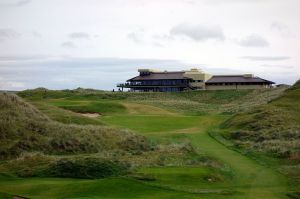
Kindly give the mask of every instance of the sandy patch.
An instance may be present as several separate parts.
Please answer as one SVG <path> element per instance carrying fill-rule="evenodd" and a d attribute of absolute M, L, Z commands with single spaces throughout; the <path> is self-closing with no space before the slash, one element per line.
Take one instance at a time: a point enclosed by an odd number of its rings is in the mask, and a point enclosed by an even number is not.
<path fill-rule="evenodd" d="M 81 115 L 86 117 L 93 118 L 99 117 L 101 115 L 98 113 L 80 113 Z"/>

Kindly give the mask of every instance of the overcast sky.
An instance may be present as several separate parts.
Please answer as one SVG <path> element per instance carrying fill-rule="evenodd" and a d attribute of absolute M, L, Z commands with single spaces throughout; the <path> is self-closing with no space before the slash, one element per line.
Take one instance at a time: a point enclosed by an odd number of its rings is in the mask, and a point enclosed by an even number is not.
<path fill-rule="evenodd" d="M 197 67 L 213 74 L 234 74 L 253 73 L 258 76 L 280 83 L 293 84 L 300 76 L 300 0 L 294 0 L 119 0 L 0 0 L 0 89 L 21 90 L 29 88 L 42 87 L 53 89 L 60 89 L 80 87 L 102 89 L 113 89 L 116 83 L 125 81 L 129 78 L 137 75 L 137 68 L 152 68 L 164 70 L 184 70 Z"/>

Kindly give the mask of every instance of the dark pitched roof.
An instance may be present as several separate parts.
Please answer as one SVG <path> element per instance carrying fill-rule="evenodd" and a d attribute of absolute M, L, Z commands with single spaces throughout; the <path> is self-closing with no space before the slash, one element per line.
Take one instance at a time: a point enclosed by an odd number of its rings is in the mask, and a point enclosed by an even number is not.
<path fill-rule="evenodd" d="M 274 84 L 274 82 L 257 77 L 246 77 L 243 75 L 215 75 L 217 76 L 213 76 L 205 83 L 265 83 Z"/>
<path fill-rule="evenodd" d="M 134 80 L 132 81 L 141 80 L 156 80 L 173 79 L 189 79 L 185 77 L 182 75 L 186 72 L 182 71 L 183 72 L 179 71 L 181 72 L 152 72 L 148 75 L 142 76 L 137 76 L 126 81 L 129 81 Z"/>

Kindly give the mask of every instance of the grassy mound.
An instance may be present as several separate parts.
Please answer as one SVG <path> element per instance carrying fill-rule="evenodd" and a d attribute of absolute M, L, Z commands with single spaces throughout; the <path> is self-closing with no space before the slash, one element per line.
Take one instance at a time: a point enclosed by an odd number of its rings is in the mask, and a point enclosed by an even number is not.
<path fill-rule="evenodd" d="M 39 110 L 46 115 L 52 120 L 60 122 L 66 124 L 88 125 L 104 125 L 101 121 L 96 118 L 90 118 L 74 112 L 64 109 L 58 107 L 49 103 L 45 103 L 44 101 L 30 101 L 30 103 L 34 105 Z"/>
<path fill-rule="evenodd" d="M 66 177 L 89 178 L 98 178 L 123 174 L 136 166 L 163 165 L 169 164 L 176 165 L 182 165 L 189 164 L 191 158 L 197 159 L 198 155 L 188 143 L 162 145 L 154 144 L 145 137 L 141 135 L 134 134 L 127 130 L 106 127 L 102 125 L 75 125 L 65 124 L 54 121 L 34 107 L 17 96 L 12 94 L 0 93 L 0 155 L 2 162 L 0 165 L 0 172 L 13 172 L 20 176 L 47 176 Z M 201 159 L 194 161 L 193 164 L 202 164 Z"/>
<path fill-rule="evenodd" d="M 21 176 L 41 176 L 45 175 L 50 176 L 66 177 L 95 178 L 122 174 L 128 171 L 128 167 L 126 161 L 120 162 L 114 161 L 113 155 L 117 153 L 131 153 L 135 151 L 143 152 L 151 150 L 151 146 L 147 139 L 141 136 L 133 134 L 127 131 L 118 130 L 110 128 L 97 126 L 86 126 L 68 125 L 55 122 L 50 119 L 35 108 L 15 95 L 5 93 L 0 95 L 0 156 L 2 160 L 7 160 L 1 166 L 3 170 L 12 171 Z M 81 154 L 88 154 L 91 153 L 98 153 L 103 155 L 95 158 L 83 157 L 72 158 L 72 156 L 63 159 L 62 155 Z M 105 152 L 111 154 L 104 157 Z M 36 154 L 33 152 L 41 152 Z"/>
<path fill-rule="evenodd" d="M 56 122 L 53 121 L 36 109 L 36 108 L 25 102 L 15 95 L 5 94 L 0 94 L 0 130 L 1 134 L 0 141 L 1 142 L 0 149 L 1 158 L 15 157 L 21 153 L 24 152 L 40 151 L 49 154 L 66 154 L 99 152 L 107 150 L 130 148 L 140 150 L 150 150 L 150 144 L 144 137 L 132 134 L 127 131 L 118 130 L 111 128 L 96 126 L 87 126 L 67 125 Z M 126 143 L 130 143 L 131 146 L 127 146 Z M 133 140 L 132 142 L 128 142 L 128 140 Z"/>
<path fill-rule="evenodd" d="M 282 159 L 284 166 L 282 168 L 283 172 L 288 172 L 292 175 L 296 176 L 300 176 L 300 171 L 299 167 L 300 163 L 300 105 L 299 101 L 300 97 L 300 80 L 295 85 L 285 91 L 282 96 L 272 101 L 266 105 L 256 108 L 250 111 L 238 114 L 233 117 L 223 124 L 223 135 L 225 138 L 233 140 L 236 146 L 245 150 L 257 152 L 273 157 Z"/>
<path fill-rule="evenodd" d="M 4 161 L 0 162 L 0 172 L 14 173 L 23 177 L 36 176 L 36 178 L 15 178 L 0 174 L 0 192 L 9 194 L 13 193 L 31 198 L 200 198 L 283 198 L 287 192 L 286 180 L 284 176 L 224 146 L 211 137 L 208 133 L 215 130 L 222 123 L 229 118 L 231 114 L 219 114 L 227 112 L 233 113 L 239 110 L 246 110 L 258 105 L 265 104 L 281 94 L 282 90 L 278 89 L 231 91 L 203 91 L 176 93 L 131 93 L 107 92 L 81 89 L 60 91 L 51 91 L 44 89 L 20 92 L 19 96 L 24 96 L 29 102 L 37 107 L 39 111 L 35 110 L 46 118 L 44 123 L 51 123 L 66 128 L 67 137 L 63 142 L 62 146 L 75 147 L 77 142 L 64 142 L 69 140 L 69 131 L 75 132 L 74 139 L 81 141 L 84 136 L 90 137 L 90 143 L 94 143 L 94 135 L 99 134 L 98 130 L 94 130 L 93 134 L 85 129 L 110 129 L 120 142 L 111 139 L 110 134 L 106 134 L 102 139 L 111 144 L 106 145 L 95 152 L 73 151 L 27 150 L 17 156 L 12 156 Z M 101 117 L 95 118 L 101 125 L 93 126 L 87 124 L 93 120 L 81 120 L 76 113 L 60 108 L 60 106 L 81 106 L 85 109 L 93 103 L 122 103 L 126 108 L 126 112 L 108 112 Z M 101 178 L 121 175 L 128 173 L 127 177 L 117 178 L 108 178 L 99 180 L 44 178 L 51 177 Z M 58 144 L 64 137 L 53 134 L 51 129 L 42 135 L 48 140 L 55 136 Z M 69 124 L 79 121 L 86 125 L 82 126 L 61 124 L 52 119 Z M 120 129 L 131 129 L 127 131 L 107 128 L 103 125 L 110 125 Z M 130 130 L 145 136 L 135 136 Z M 72 121 L 67 120 L 67 116 L 72 116 Z M 17 139 L 11 139 L 10 143 L 17 142 Z M 123 133 L 125 138 L 119 138 Z M 53 147 L 59 149 L 61 145 Z M 92 106 L 93 111 L 97 106 Z M 34 128 L 29 132 L 35 132 Z"/>

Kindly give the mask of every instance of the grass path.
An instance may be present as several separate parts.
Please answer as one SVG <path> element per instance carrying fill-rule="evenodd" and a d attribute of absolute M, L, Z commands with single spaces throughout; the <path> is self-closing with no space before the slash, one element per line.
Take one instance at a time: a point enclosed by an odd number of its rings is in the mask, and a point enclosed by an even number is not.
<path fill-rule="evenodd" d="M 235 151 L 229 149 L 211 137 L 206 132 L 202 133 L 194 134 L 194 133 L 189 135 L 194 146 L 196 146 L 200 152 L 203 152 L 207 154 L 220 160 L 226 164 L 233 170 L 234 174 L 233 184 L 231 185 L 235 189 L 244 193 L 241 198 L 245 199 L 262 198 L 266 199 L 281 198 L 286 198 L 285 194 L 286 192 L 286 181 L 285 177 L 278 173 L 266 167 L 259 164 L 253 160 Z"/>
<path fill-rule="evenodd" d="M 109 124 L 131 129 L 150 137 L 157 139 L 165 138 L 170 139 L 175 138 L 179 135 L 189 138 L 199 153 L 203 153 L 214 158 L 219 160 L 227 165 L 233 172 L 233 179 L 224 186 L 224 189 L 230 189 L 237 192 L 238 194 L 228 196 L 224 195 L 220 198 L 230 198 L 253 199 L 259 198 L 270 199 L 287 198 L 286 194 L 287 190 L 287 181 L 285 177 L 277 172 L 260 164 L 254 160 L 228 148 L 210 136 L 209 136 L 208 131 L 217 126 L 226 118 L 226 116 L 212 115 L 188 117 L 182 116 L 155 116 L 156 120 L 149 116 L 144 115 L 142 116 L 128 117 L 125 119 L 118 116 L 111 118 L 104 119 L 104 121 L 109 123 Z M 212 190 L 220 187 L 211 186 Z M 182 125 L 182 121 L 184 121 L 184 125 Z"/>

